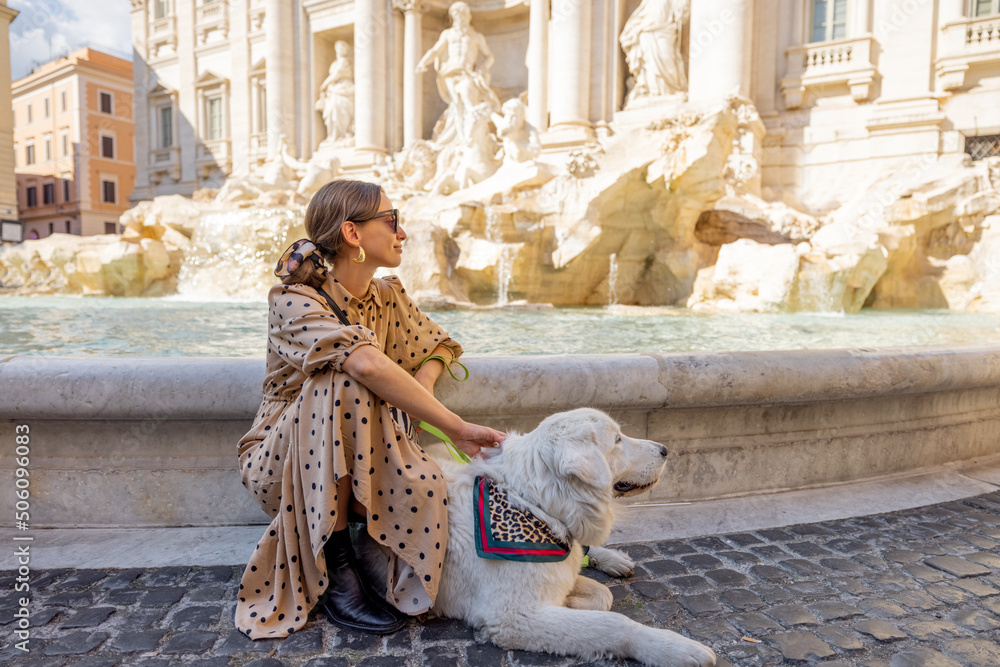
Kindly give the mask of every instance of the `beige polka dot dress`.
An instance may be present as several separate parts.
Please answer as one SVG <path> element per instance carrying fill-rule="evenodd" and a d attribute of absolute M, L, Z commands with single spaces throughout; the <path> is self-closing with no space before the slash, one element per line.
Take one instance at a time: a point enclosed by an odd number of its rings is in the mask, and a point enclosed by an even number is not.
<path fill-rule="evenodd" d="M 415 306 L 396 277 L 372 280 L 367 293 L 359 300 L 336 281 L 329 294 L 347 314 L 351 327 L 341 323 L 318 292 L 304 285 L 277 285 L 269 291 L 269 337 L 263 401 L 251 429 L 238 444 L 242 482 L 272 519 L 250 559 L 240 585 L 235 620 L 238 629 L 254 639 L 282 637 L 301 628 L 329 581 L 322 549 L 336 523 L 337 481 L 343 475 L 351 475 L 354 496 L 369 510 L 368 533 L 391 552 L 385 597 L 404 613 L 419 614 L 429 610 L 436 596 L 447 540 L 447 502 L 445 481 L 439 469 L 391 418 L 388 405 L 342 370 L 343 361 L 361 345 L 374 345 L 411 374 L 439 344 L 458 356 L 463 349 Z"/>

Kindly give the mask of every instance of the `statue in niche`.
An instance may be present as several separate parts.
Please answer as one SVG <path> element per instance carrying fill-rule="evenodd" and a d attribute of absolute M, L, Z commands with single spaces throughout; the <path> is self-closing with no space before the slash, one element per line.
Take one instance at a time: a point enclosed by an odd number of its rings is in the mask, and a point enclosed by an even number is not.
<path fill-rule="evenodd" d="M 449 105 L 436 124 L 433 133 L 433 141 L 439 145 L 468 140 L 469 124 L 461 122 L 477 107 L 486 103 L 493 112 L 499 109 L 499 99 L 490 87 L 490 71 L 494 61 L 494 57 L 483 35 L 471 28 L 471 11 L 465 2 L 454 2 L 447 11 L 453 22 L 452 27 L 443 31 L 435 45 L 421 58 L 415 70 L 419 73 L 427 71 L 432 63 L 437 73 L 437 83 L 440 96 Z"/>
<path fill-rule="evenodd" d="M 339 39 L 334 45 L 336 59 L 331 63 L 328 75 L 320 86 L 320 92 L 316 104 L 316 109 L 321 112 L 327 131 L 327 142 L 335 142 L 348 138 L 354 134 L 355 91 L 353 73 L 352 47 L 346 42 Z"/>
<path fill-rule="evenodd" d="M 634 83 L 625 100 L 625 108 L 635 100 L 644 97 L 665 96 L 685 92 L 688 85 L 680 48 L 682 31 L 689 9 L 687 0 L 643 0 L 626 22 L 620 36 L 620 41 Z"/>
<path fill-rule="evenodd" d="M 501 108 L 502 114 L 493 114 L 492 119 L 495 126 L 497 137 L 502 141 L 503 164 L 528 162 L 536 159 L 541 152 L 541 148 L 537 130 L 526 121 L 526 107 L 520 99 L 513 98 L 506 101 Z"/>

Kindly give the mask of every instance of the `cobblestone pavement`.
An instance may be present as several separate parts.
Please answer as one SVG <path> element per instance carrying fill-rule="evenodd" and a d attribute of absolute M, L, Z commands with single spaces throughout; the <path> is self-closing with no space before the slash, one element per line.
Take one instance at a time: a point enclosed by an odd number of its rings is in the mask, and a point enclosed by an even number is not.
<path fill-rule="evenodd" d="M 608 584 L 615 597 L 614 610 L 647 625 L 670 628 L 713 646 L 721 665 L 819 664 L 828 667 L 1000 667 L 1000 492 L 964 500 L 888 514 L 719 536 L 630 544 L 623 548 L 639 563 L 633 577 L 617 581 L 589 570 L 589 576 Z M 33 573 L 30 654 L 13 648 L 14 572 L 0 572 L 1 663 L 5 665 L 162 665 L 182 663 L 207 666 L 412 667 L 576 665 L 575 659 L 498 648 L 478 641 L 462 623 L 441 619 L 412 623 L 399 633 L 383 638 L 340 630 L 315 613 L 305 629 L 285 640 L 251 641 L 233 629 L 232 618 L 241 567 L 172 567 L 122 570 L 51 570 Z M 607 660 L 589 664 L 611 667 L 637 663 Z"/>

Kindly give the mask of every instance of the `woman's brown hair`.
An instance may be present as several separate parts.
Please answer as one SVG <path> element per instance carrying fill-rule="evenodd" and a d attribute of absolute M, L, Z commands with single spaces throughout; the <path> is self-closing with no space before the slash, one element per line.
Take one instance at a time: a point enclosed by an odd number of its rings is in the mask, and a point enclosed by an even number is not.
<path fill-rule="evenodd" d="M 317 248 L 317 252 L 328 265 L 332 265 L 343 248 L 342 223 L 348 220 L 363 221 L 371 218 L 378 210 L 382 193 L 381 187 L 377 184 L 354 180 L 335 180 L 326 184 L 316 192 L 308 204 L 305 216 L 305 227 L 308 238 Z M 314 253 L 309 259 L 314 261 L 304 261 L 296 271 L 281 281 L 285 284 L 305 284 L 315 289 L 321 287 L 327 278 L 328 270 Z"/>

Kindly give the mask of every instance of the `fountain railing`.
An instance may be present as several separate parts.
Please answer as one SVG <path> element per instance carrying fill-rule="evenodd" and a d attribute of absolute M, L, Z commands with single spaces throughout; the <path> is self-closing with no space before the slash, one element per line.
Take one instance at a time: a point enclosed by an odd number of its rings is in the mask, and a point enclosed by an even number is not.
<path fill-rule="evenodd" d="M 629 502 L 692 501 L 829 485 L 883 476 L 904 475 L 1000 455 L 1000 345 L 952 347 L 806 351 L 468 358 L 472 379 L 460 387 L 448 378 L 439 383 L 440 400 L 467 419 L 508 430 L 528 431 L 553 412 L 585 406 L 601 408 L 620 421 L 626 434 L 654 439 L 670 448 L 671 457 L 660 485 Z M 260 400 L 264 360 L 88 358 L 15 356 L 0 363 L 0 420 L 9 434 L 21 423 L 31 427 L 30 477 L 33 527 L 196 526 L 266 523 L 268 519 L 241 486 L 237 468 L 236 443 L 250 426 Z M 13 447 L 0 451 L 0 483 L 12 488 L 15 465 Z"/>

